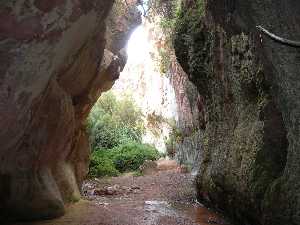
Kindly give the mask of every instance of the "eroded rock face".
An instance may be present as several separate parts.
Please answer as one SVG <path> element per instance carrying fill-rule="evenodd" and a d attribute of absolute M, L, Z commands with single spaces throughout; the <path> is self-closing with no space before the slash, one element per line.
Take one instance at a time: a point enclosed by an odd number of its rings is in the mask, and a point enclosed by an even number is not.
<path fill-rule="evenodd" d="M 205 123 L 205 118 L 204 116 L 202 98 L 199 93 L 195 85 L 188 79 L 188 75 L 185 73 L 180 65 L 177 61 L 175 57 L 171 57 L 171 62 L 168 73 L 170 74 L 170 79 L 173 87 L 174 87 L 177 106 L 178 116 L 177 126 L 180 134 L 176 143 L 174 147 L 175 153 L 175 159 L 181 164 L 189 165 L 194 172 L 198 171 L 202 150 L 202 142 L 203 132 L 201 128 Z M 174 55 L 174 51 L 169 54 Z"/>
<path fill-rule="evenodd" d="M 205 115 L 205 123 L 202 128 L 204 135 L 202 139 L 203 149 L 197 183 L 199 198 L 209 201 L 217 207 L 227 211 L 232 216 L 239 219 L 244 223 L 272 225 L 295 224 L 300 224 L 300 207 L 299 190 L 300 174 L 299 152 L 300 88 L 299 73 L 300 69 L 299 50 L 281 45 L 261 36 L 254 26 L 263 25 L 278 34 L 283 34 L 291 39 L 300 39 L 300 3 L 291 0 L 283 1 L 209 1 L 204 1 L 204 7 L 197 1 L 184 1 L 184 6 L 176 26 L 175 45 L 177 57 L 190 80 L 196 85 L 203 100 L 203 108 Z"/>
<path fill-rule="evenodd" d="M 110 38 L 114 42 L 112 35 L 106 36 L 106 19 L 110 13 L 113 1 L 105 0 L 101 1 L 91 0 L 58 0 L 52 1 L 37 0 L 33 1 L 0 1 L 0 60 L 0 141 L 1 145 L 0 154 L 0 206 L 1 212 L 8 212 L 14 216 L 24 219 L 41 219 L 57 217 L 64 213 L 64 203 L 74 201 L 80 197 L 78 186 L 86 174 L 89 160 L 89 145 L 84 123 L 87 116 L 93 104 L 103 91 L 109 89 L 117 78 L 126 60 L 119 51 L 126 40 L 134 25 L 139 24 L 139 14 L 132 9 L 126 8 L 122 11 L 123 15 L 110 14 L 110 23 L 114 18 L 122 19 L 122 26 L 116 27 L 110 26 L 111 34 L 118 36 L 118 46 L 106 45 L 106 38 Z"/>

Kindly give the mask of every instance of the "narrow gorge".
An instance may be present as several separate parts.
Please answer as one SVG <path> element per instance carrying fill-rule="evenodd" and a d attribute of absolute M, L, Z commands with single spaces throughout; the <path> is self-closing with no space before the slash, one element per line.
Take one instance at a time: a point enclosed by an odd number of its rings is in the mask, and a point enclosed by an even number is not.
<path fill-rule="evenodd" d="M 1 0 L 0 6 L 0 224 L 102 225 L 134 224 L 230 224 L 210 217 L 204 222 L 196 218 L 207 213 L 205 206 L 223 215 L 231 224 L 244 225 L 300 225 L 300 77 L 300 54 L 298 46 L 289 46 L 275 41 L 256 27 L 263 27 L 275 34 L 290 40 L 300 40 L 300 2 L 289 0 L 149 0 L 100 0 Z M 175 194 L 170 185 L 176 185 L 180 191 L 180 201 L 188 201 L 190 194 L 196 192 L 194 201 L 203 208 L 190 214 L 186 208 L 179 207 L 183 217 L 174 216 L 167 203 L 139 200 L 145 204 L 145 211 L 141 211 L 138 204 L 126 209 L 133 222 L 122 220 L 122 205 L 110 200 L 116 207 L 107 213 L 105 204 L 92 208 L 94 217 L 83 222 L 69 215 L 87 215 L 87 203 L 82 203 L 86 181 L 90 163 L 91 147 L 87 130 L 87 118 L 101 95 L 110 90 L 120 97 L 129 91 L 136 105 L 142 109 L 145 125 L 145 133 L 142 139 L 173 159 L 180 165 L 177 169 L 188 168 L 190 174 L 165 172 L 145 177 L 112 179 L 114 186 L 128 185 L 136 179 L 138 184 L 151 186 L 145 192 L 154 198 L 160 193 Z M 97 217 L 116 219 L 114 223 L 102 221 L 91 221 Z M 151 215 L 164 211 L 165 216 L 156 221 Z M 147 217 L 142 217 L 139 213 L 146 213 Z M 134 186 L 131 191 L 140 189 Z M 133 58 L 130 49 L 135 52 Z"/>

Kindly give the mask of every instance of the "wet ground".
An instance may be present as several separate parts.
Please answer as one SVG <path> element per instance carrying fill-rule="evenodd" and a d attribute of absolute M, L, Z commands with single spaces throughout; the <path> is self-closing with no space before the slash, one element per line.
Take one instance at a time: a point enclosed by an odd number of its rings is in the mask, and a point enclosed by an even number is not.
<path fill-rule="evenodd" d="M 212 225 L 230 225 L 221 216 L 195 202 L 195 194 L 193 188 L 191 174 L 178 172 L 178 170 L 170 170 L 166 171 L 159 171 L 152 175 L 135 177 L 130 174 L 115 178 L 95 179 L 86 181 L 83 187 L 83 191 L 86 199 L 69 207 L 65 216 L 55 220 L 32 223 L 21 223 L 17 225 L 64 225 L 68 224 L 73 225 Z"/>

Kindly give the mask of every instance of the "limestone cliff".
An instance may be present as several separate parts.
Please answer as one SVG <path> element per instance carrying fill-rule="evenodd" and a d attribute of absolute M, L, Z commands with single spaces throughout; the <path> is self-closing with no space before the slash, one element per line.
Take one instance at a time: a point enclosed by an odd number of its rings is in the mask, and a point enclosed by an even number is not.
<path fill-rule="evenodd" d="M 153 17 L 151 22 L 145 19 L 142 24 L 134 32 L 128 43 L 128 60 L 126 65 L 112 89 L 117 95 L 122 96 L 126 93 L 130 95 L 134 99 L 135 103 L 142 111 L 144 120 L 145 132 L 142 138 L 144 143 L 153 144 L 160 152 L 165 153 L 166 149 L 165 143 L 172 129 L 171 123 L 177 121 L 177 107 L 175 97 L 174 89 L 169 77 L 160 68 L 160 53 L 161 45 L 164 41 L 164 35 L 159 25 L 160 18 L 158 17 Z"/>
<path fill-rule="evenodd" d="M 175 90 L 175 96 L 177 104 L 177 110 L 178 114 L 177 125 L 179 132 L 176 142 L 174 146 L 175 155 L 175 159 L 181 164 L 185 164 L 191 167 L 192 171 L 196 173 L 199 168 L 199 164 L 201 156 L 202 150 L 202 143 L 203 131 L 200 129 L 204 122 L 203 120 L 203 116 L 201 116 L 202 101 L 201 97 L 198 92 L 196 86 L 188 79 L 188 75 L 184 72 L 182 68 L 177 61 L 174 55 L 174 50 L 170 50 L 171 57 L 171 61 L 168 72 L 170 76 L 171 83 Z"/>
<path fill-rule="evenodd" d="M 299 58 L 300 54 L 298 49 L 281 45 L 261 35 L 255 25 L 263 25 L 278 34 L 283 34 L 291 39 L 300 39 L 300 3 L 292 0 L 282 1 L 246 1 L 242 0 L 198 1 L 183 1 L 181 11 L 177 11 L 176 31 L 174 37 L 174 44 L 177 58 L 190 79 L 196 86 L 201 97 L 203 106 L 200 111 L 204 123 L 201 127 L 203 134 L 201 142 L 203 146 L 203 151 L 200 158 L 200 166 L 197 182 L 199 198 L 211 203 L 216 207 L 225 211 L 243 223 L 271 225 L 300 224 L 300 200 L 299 196 L 300 168 L 299 155 L 300 85 L 299 75 L 300 67 Z"/>
<path fill-rule="evenodd" d="M 58 0 L 52 1 L 37 0 L 33 1 L 0 1 L 0 108 L 0 207 L 1 213 L 9 213 L 16 217 L 28 219 L 52 218 L 64 214 L 64 203 L 73 201 L 79 198 L 78 186 L 86 174 L 89 160 L 89 145 L 84 125 L 85 119 L 94 103 L 103 90 L 109 89 L 117 78 L 125 63 L 125 56 L 118 52 L 125 44 L 129 34 L 135 25 L 140 22 L 139 13 L 130 5 L 117 1 L 110 15 L 113 1 L 107 0 L 100 1 L 92 0 Z M 108 15 L 109 30 L 106 34 L 106 23 Z M 110 40 L 106 44 L 106 37 Z"/>

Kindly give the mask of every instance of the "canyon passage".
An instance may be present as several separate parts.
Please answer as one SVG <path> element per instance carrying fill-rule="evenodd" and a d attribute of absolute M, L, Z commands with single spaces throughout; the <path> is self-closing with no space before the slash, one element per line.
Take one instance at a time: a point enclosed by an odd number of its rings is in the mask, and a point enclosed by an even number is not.
<path fill-rule="evenodd" d="M 54 0 L 10 1 L 4 0 L 0 3 L 0 211 L 0 224 L 211 224 L 300 225 L 299 173 L 300 83 L 300 54 L 297 42 L 300 38 L 300 3 L 290 0 L 251 0 L 150 0 L 146 1 L 124 0 Z M 133 42 L 129 41 L 142 26 L 139 36 Z M 133 49 L 133 59 L 129 49 Z"/>

